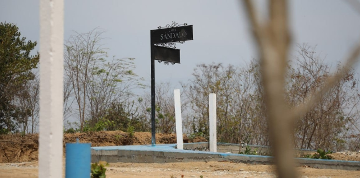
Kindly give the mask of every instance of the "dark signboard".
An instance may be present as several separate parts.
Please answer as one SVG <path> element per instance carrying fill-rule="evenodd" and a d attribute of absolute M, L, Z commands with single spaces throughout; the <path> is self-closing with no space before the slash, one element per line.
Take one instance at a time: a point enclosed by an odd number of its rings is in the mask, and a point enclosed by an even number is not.
<path fill-rule="evenodd" d="M 154 59 L 157 60 L 169 62 L 176 63 L 180 63 L 180 49 L 176 49 L 164 47 L 158 46 L 152 46 L 152 52 L 154 56 Z"/>
<path fill-rule="evenodd" d="M 185 41 L 189 40 L 193 40 L 193 26 L 191 25 L 187 25 L 189 26 L 184 26 L 169 28 L 153 30 L 151 30 L 151 43 L 154 44 L 164 43 L 175 42 Z"/>

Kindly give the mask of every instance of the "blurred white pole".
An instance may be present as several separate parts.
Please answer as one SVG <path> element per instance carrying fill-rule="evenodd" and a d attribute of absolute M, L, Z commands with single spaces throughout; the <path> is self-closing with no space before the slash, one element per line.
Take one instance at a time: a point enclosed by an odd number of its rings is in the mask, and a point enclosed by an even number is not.
<path fill-rule="evenodd" d="M 212 93 L 210 94 L 209 95 L 209 146 L 210 152 L 217 152 L 217 139 L 216 122 L 216 94 Z"/>
<path fill-rule="evenodd" d="M 177 149 L 183 149 L 183 140 L 182 125 L 181 108 L 180 93 L 180 89 L 175 89 L 174 92 L 175 111 L 176 125 L 177 144 Z"/>
<path fill-rule="evenodd" d="M 64 66 L 63 68 L 64 30 L 64 0 L 40 0 L 40 117 L 39 140 L 39 178 L 63 178 L 63 74 Z"/>

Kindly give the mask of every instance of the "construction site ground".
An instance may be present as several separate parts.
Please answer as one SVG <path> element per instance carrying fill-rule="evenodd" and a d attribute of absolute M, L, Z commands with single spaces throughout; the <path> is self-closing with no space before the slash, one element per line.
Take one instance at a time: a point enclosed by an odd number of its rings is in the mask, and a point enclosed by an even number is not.
<path fill-rule="evenodd" d="M 257 165 L 240 163 L 222 162 L 204 162 L 155 163 L 110 163 L 107 167 L 106 178 L 119 178 L 126 177 L 131 178 L 138 177 L 161 178 L 200 178 L 201 176 L 205 178 L 218 177 L 226 178 L 241 177 L 275 177 L 274 168 L 272 165 Z M 16 134 L 10 135 L 0 135 L 0 177 L 13 178 L 27 178 L 38 177 L 38 151 L 39 143 L 37 134 L 28 134 L 26 135 Z M 147 132 L 137 132 L 132 135 L 128 133 L 120 131 L 103 131 L 101 132 L 77 133 L 64 135 L 64 143 L 75 142 L 77 137 L 81 143 L 91 143 L 93 147 L 98 146 L 133 145 L 143 145 L 151 143 L 151 134 Z M 302 166 L 297 168 L 299 174 L 303 177 L 356 177 L 360 178 L 360 171 L 352 171 L 332 169 L 316 169 Z M 360 161 L 360 152 L 338 152 L 330 155 L 337 160 L 356 161 Z M 157 144 L 176 143 L 176 134 L 156 134 Z M 201 137 L 190 139 L 185 136 L 183 142 L 202 142 L 207 141 Z"/>

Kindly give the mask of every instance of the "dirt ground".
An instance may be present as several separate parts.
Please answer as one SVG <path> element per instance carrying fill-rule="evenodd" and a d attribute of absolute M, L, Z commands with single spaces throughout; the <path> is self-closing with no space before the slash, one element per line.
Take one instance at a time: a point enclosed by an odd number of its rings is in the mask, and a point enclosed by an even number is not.
<path fill-rule="evenodd" d="M 203 178 L 212 178 L 219 177 L 223 178 L 246 177 L 275 177 L 273 165 L 253 165 L 240 163 L 220 162 L 188 162 L 186 163 L 110 163 L 106 171 L 107 178 L 133 178 L 137 177 L 160 178 L 199 178 L 203 175 Z M 37 134 L 29 135 L 0 135 L 0 178 L 27 178 L 38 177 L 38 136 Z M 71 142 L 75 142 L 77 137 L 82 142 L 92 143 L 92 146 L 133 145 L 146 144 L 150 144 L 151 140 L 151 133 L 143 132 L 135 133 L 132 137 L 127 133 L 120 131 L 112 131 L 108 132 L 64 134 L 64 143 Z M 299 167 L 298 171 L 304 178 L 317 177 L 333 177 L 355 177 L 360 178 L 360 171 L 350 171 L 331 169 L 317 169 L 305 167 Z M 336 159 L 343 160 L 360 161 L 360 152 L 338 152 L 331 155 Z M 157 144 L 164 143 L 176 143 L 176 138 L 175 134 L 156 134 Z M 203 138 L 189 139 L 184 135 L 184 142 L 194 142 L 207 141 Z"/>
<path fill-rule="evenodd" d="M 107 178 L 199 178 L 203 175 L 203 178 L 246 178 L 244 177 L 259 178 L 276 177 L 274 173 L 274 167 L 270 165 L 252 165 L 240 163 L 220 162 L 192 162 L 188 163 L 110 163 L 106 172 Z M 13 178 L 34 178 L 38 177 L 38 161 L 33 162 L 19 163 L 0 163 L 0 177 Z M 317 169 L 305 167 L 298 167 L 298 171 L 302 178 L 339 178 L 343 177 L 352 178 L 360 178 L 360 171 L 350 171 L 331 169 Z"/>

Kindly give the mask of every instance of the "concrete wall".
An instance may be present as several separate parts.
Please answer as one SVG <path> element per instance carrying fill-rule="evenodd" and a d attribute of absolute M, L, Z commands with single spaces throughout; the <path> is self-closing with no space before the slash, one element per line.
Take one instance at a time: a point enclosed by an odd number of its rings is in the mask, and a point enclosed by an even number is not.
<path fill-rule="evenodd" d="M 119 162 L 148 163 L 159 163 L 176 162 L 215 161 L 221 161 L 238 162 L 250 164 L 273 164 L 273 158 L 269 156 L 235 154 L 229 153 L 209 152 L 203 151 L 181 150 L 175 149 L 176 144 L 167 144 L 165 145 L 158 145 L 154 147 L 146 145 L 117 146 L 109 147 L 93 147 L 91 151 L 92 157 L 92 162 L 105 161 L 110 163 Z M 326 169 L 360 170 L 360 162 L 352 161 L 327 160 L 305 159 L 299 158 L 301 159 L 297 159 L 299 165 L 305 165 L 310 167 Z M 184 149 L 208 149 L 208 142 L 203 142 L 201 143 L 184 143 Z M 231 148 L 237 145 L 227 145 L 223 148 Z"/>

